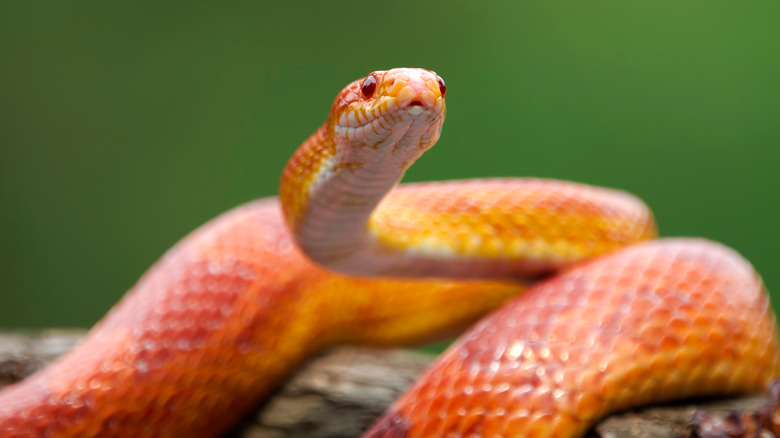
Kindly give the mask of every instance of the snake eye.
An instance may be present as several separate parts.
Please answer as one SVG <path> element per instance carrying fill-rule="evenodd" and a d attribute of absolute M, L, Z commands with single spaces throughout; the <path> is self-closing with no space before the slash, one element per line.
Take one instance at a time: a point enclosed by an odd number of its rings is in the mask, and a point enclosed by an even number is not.
<path fill-rule="evenodd" d="M 446 86 L 444 81 L 441 77 L 437 75 L 438 87 L 439 85 L 440 92 L 442 97 L 444 97 L 446 93 Z"/>
<path fill-rule="evenodd" d="M 364 81 L 361 87 L 361 92 L 366 99 L 370 99 L 376 91 L 377 83 L 376 79 L 373 75 L 369 75 Z"/>

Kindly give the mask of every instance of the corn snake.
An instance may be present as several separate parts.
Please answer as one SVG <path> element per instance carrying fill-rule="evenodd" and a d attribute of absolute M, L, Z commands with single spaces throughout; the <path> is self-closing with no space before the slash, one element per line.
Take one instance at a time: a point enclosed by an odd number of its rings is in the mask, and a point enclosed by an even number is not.
<path fill-rule="evenodd" d="M 578 436 L 604 413 L 636 404 L 688 396 L 764 389 L 777 374 L 778 358 L 774 319 L 759 278 L 739 255 L 717 244 L 699 240 L 651 240 L 656 234 L 652 216 L 642 202 L 623 192 L 558 181 L 527 179 L 493 179 L 405 185 L 391 191 L 414 160 L 436 143 L 444 118 L 444 82 L 436 73 L 417 69 L 393 69 L 351 83 L 339 94 L 326 122 L 294 154 L 282 176 L 280 198 L 255 201 L 223 215 L 186 237 L 149 270 L 81 345 L 55 365 L 0 394 L 0 432 L 5 436 L 208 436 L 220 434 L 309 355 L 334 343 L 349 342 L 391 345 L 435 337 L 462 327 L 527 289 L 523 283 L 563 269 L 564 273 L 543 281 L 475 326 L 367 434 L 376 436 Z"/>

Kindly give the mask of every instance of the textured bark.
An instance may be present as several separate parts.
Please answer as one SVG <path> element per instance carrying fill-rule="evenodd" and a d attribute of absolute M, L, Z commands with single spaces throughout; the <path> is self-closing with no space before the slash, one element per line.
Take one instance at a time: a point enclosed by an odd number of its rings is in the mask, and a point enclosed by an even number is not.
<path fill-rule="evenodd" d="M 299 371 L 231 433 L 230 437 L 275 438 L 300 437 L 358 437 L 424 369 L 432 361 L 432 357 L 410 351 L 361 348 L 339 348 L 316 358 Z M 754 411 L 766 402 L 764 397 L 745 397 L 732 399 L 702 401 L 649 408 L 612 415 L 597 425 L 589 434 L 589 438 L 647 438 L 692 437 L 690 424 L 694 411 L 723 414 L 736 410 Z M 0 333 L 0 387 L 17 381 L 49 363 L 73 346 L 85 333 L 78 330 L 52 330 L 40 332 L 14 332 Z"/>

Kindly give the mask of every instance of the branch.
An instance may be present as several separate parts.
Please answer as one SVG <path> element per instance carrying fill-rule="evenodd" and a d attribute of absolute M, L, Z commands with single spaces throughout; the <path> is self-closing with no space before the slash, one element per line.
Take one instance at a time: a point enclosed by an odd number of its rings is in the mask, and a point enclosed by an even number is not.
<path fill-rule="evenodd" d="M 270 399 L 263 403 L 252 413 L 229 436 L 234 438 L 341 437 L 345 438 L 359 436 L 426 367 L 432 361 L 432 357 L 407 350 L 384 350 L 365 348 L 339 348 L 314 359 L 284 384 Z M 691 419 L 695 411 L 723 415 L 735 410 L 755 411 L 766 401 L 760 397 L 745 397 L 647 408 L 613 415 L 598 424 L 589 434 L 588 438 L 647 438 L 692 437 Z M 78 330 L 53 330 L 37 332 L 0 332 L 0 388 L 16 381 L 45 366 L 74 345 L 86 332 Z"/>

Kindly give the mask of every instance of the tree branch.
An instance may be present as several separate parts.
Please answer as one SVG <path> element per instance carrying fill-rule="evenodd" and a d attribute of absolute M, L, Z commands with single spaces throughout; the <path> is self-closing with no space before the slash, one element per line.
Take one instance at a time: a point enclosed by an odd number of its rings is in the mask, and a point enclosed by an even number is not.
<path fill-rule="evenodd" d="M 291 378 L 268 400 L 263 403 L 228 436 L 235 438 L 288 438 L 356 437 L 371 424 L 432 361 L 433 357 L 407 350 L 383 350 L 367 348 L 338 348 L 314 359 Z M 736 409 L 753 411 L 764 403 L 763 397 L 746 397 L 713 401 L 704 401 L 649 408 L 613 415 L 598 424 L 589 434 L 589 438 L 647 438 L 692 437 L 690 424 L 694 411 L 722 414 L 726 414 Z M 86 332 L 78 330 L 51 330 L 38 332 L 0 332 L 0 387 L 10 384 L 43 367 L 73 346 Z"/>

